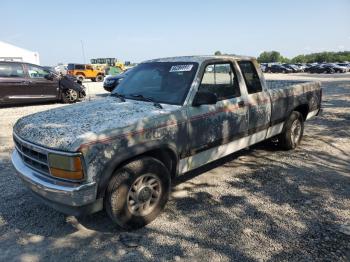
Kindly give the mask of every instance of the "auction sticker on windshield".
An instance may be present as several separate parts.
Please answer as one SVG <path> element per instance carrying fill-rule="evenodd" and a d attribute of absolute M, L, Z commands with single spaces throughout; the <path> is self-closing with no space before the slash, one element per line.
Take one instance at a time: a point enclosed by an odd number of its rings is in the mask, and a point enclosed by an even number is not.
<path fill-rule="evenodd" d="M 193 67 L 193 64 L 188 64 L 184 65 L 176 65 L 171 67 L 169 72 L 182 72 L 191 71 Z"/>

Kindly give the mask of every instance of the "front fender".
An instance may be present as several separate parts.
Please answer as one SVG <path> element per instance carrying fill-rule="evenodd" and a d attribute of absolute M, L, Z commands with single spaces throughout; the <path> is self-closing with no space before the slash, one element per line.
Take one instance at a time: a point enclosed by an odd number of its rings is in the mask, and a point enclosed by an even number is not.
<path fill-rule="evenodd" d="M 154 140 L 156 141 L 151 141 L 133 146 L 128 148 L 122 152 L 117 154 L 108 162 L 99 176 L 98 181 L 97 197 L 99 198 L 103 197 L 104 193 L 109 181 L 115 170 L 123 164 L 139 156 L 151 151 L 156 150 L 162 150 L 160 149 L 170 150 L 176 158 L 178 160 L 177 148 L 175 144 L 169 143 L 163 143 L 160 141 Z"/>

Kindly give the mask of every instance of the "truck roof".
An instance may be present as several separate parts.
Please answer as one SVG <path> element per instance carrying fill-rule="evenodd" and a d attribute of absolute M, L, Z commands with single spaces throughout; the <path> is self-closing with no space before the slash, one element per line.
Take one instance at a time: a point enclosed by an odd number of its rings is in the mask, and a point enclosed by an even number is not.
<path fill-rule="evenodd" d="M 144 61 L 143 63 L 156 62 L 194 62 L 201 63 L 208 60 L 219 59 L 235 59 L 239 60 L 243 59 L 248 60 L 256 59 L 253 57 L 246 56 L 226 55 L 222 55 L 218 56 L 212 55 L 200 55 L 196 56 L 181 56 L 173 57 L 161 58 Z"/>

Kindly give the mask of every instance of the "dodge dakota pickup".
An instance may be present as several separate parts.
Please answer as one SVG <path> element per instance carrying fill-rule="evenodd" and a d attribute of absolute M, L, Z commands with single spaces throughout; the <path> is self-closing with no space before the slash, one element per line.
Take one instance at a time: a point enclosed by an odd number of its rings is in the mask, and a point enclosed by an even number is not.
<path fill-rule="evenodd" d="M 105 209 L 111 220 L 121 227 L 129 229 L 139 228 L 154 220 L 164 207 L 171 191 L 171 182 L 175 177 L 261 141 L 274 138 L 285 150 L 294 149 L 301 142 L 305 121 L 319 114 L 321 104 L 322 90 L 319 82 L 285 81 L 266 81 L 254 58 L 239 56 L 194 56 L 157 59 L 140 63 L 108 97 L 37 113 L 19 119 L 14 127 L 13 134 L 15 149 L 12 155 L 12 162 L 19 176 L 35 195 L 47 204 L 64 213 L 74 215 L 86 214 Z"/>

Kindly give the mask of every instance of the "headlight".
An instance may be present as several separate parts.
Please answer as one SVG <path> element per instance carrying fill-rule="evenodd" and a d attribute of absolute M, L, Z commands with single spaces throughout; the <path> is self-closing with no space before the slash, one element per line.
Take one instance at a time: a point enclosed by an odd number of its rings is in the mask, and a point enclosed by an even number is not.
<path fill-rule="evenodd" d="M 84 175 L 83 170 L 82 160 L 80 156 L 69 156 L 54 154 L 49 154 L 48 158 L 49 160 L 49 166 L 51 175 L 55 177 L 73 180 L 79 180 L 83 179 Z"/>

